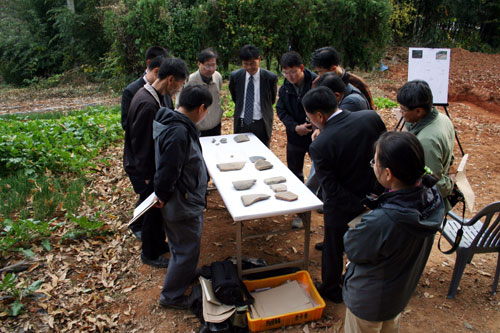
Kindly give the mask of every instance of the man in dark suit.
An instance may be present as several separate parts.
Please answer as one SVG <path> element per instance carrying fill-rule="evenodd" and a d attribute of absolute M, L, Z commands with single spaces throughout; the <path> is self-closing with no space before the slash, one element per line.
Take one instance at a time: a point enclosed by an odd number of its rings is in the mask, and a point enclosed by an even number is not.
<path fill-rule="evenodd" d="M 124 150 L 123 164 L 136 193 L 140 195 L 138 204 L 145 200 L 154 190 L 154 178 L 156 169 L 155 152 L 153 133 L 153 122 L 158 111 L 164 105 L 161 96 L 166 95 L 173 96 L 180 91 L 189 74 L 188 69 L 184 61 L 177 58 L 170 58 L 163 61 L 158 71 L 158 76 L 153 84 L 146 83 L 143 88 L 139 89 L 132 100 L 130 107 L 128 111 Z M 168 250 L 168 246 L 165 242 L 165 233 L 163 229 L 163 217 L 159 208 L 151 208 L 143 215 L 142 234 L 142 250 L 141 259 L 143 263 L 156 267 L 168 267 L 168 259 L 160 256 Z"/>
<path fill-rule="evenodd" d="M 234 133 L 241 133 L 250 132 L 256 135 L 268 148 L 270 145 L 270 140 L 272 132 L 273 114 L 273 104 L 275 103 L 277 90 L 277 75 L 269 71 L 260 68 L 261 59 L 258 48 L 252 45 L 246 45 L 240 49 L 240 58 L 242 62 L 242 68 L 232 72 L 230 76 L 229 89 L 233 100 L 235 104 L 234 121 Z"/>
<path fill-rule="evenodd" d="M 168 53 L 166 49 L 162 47 L 158 46 L 152 46 L 147 49 L 146 54 L 146 69 L 143 75 L 139 78 L 133 82 L 128 85 L 124 90 L 122 95 L 121 110 L 121 116 L 122 128 L 126 130 L 127 119 L 127 115 L 132 99 L 139 89 L 143 87 L 147 83 L 153 84 L 157 77 L 152 77 L 152 75 L 148 75 L 149 73 L 149 68 L 151 61 L 155 58 L 159 56 L 164 57 L 168 57 Z M 166 106 L 172 108 L 174 106 L 170 107 L 167 102 Z"/>
<path fill-rule="evenodd" d="M 377 181 L 369 163 L 374 154 L 373 148 L 376 141 L 381 134 L 386 131 L 385 125 L 377 113 L 372 110 L 353 112 L 338 109 L 336 97 L 331 90 L 326 87 L 317 87 L 309 91 L 303 98 L 303 105 L 309 120 L 322 131 L 309 147 L 309 151 L 316 168 L 316 172 L 323 190 L 325 235 L 322 256 L 322 283 L 318 289 L 322 296 L 336 303 L 342 303 L 342 285 L 341 278 L 343 270 L 343 236 L 348 227 L 347 223 L 364 211 L 361 201 L 366 195 L 375 191 L 377 187 Z"/>

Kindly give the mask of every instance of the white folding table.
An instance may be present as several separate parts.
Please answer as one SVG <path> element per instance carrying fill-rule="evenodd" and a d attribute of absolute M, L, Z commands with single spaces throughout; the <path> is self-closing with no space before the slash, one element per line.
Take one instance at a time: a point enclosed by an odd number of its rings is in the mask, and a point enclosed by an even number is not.
<path fill-rule="evenodd" d="M 249 141 L 238 143 L 233 138 L 238 134 L 206 137 L 201 137 L 200 141 L 203 149 L 203 156 L 211 177 L 227 208 L 233 219 L 237 224 L 236 240 L 237 244 L 237 261 L 238 273 L 240 277 L 244 274 L 253 273 L 286 267 L 290 267 L 302 264 L 304 269 L 308 269 L 309 259 L 310 227 L 310 211 L 322 208 L 322 202 L 283 164 L 257 137 L 250 133 L 244 133 L 249 137 Z M 244 220 L 262 218 L 286 214 L 300 213 L 307 212 L 304 224 L 304 258 L 301 260 L 271 265 L 265 267 L 242 270 L 242 225 Z M 298 195 L 298 200 L 289 202 L 276 199 L 270 186 L 264 183 L 264 179 L 283 175 L 286 179 L 287 190 Z M 269 199 L 257 202 L 245 208 L 240 197 L 247 194 L 267 194 L 271 196 Z M 274 165 L 272 169 L 258 171 L 250 160 L 250 156 L 261 156 Z M 217 164 L 231 162 L 238 162 L 245 161 L 245 166 L 240 170 L 223 172 L 218 169 Z M 231 182 L 238 180 L 246 180 L 256 178 L 256 182 L 249 190 L 237 191 Z M 284 230 L 262 234 L 246 236 L 245 239 L 259 237 L 271 234 L 286 232 Z M 226 143 L 222 143 L 220 139 L 226 139 Z"/>

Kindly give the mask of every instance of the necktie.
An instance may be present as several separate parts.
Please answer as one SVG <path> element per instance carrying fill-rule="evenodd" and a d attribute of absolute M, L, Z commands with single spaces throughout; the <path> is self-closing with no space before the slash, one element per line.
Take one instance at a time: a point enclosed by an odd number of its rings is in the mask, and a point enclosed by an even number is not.
<path fill-rule="evenodd" d="M 254 89 L 253 76 L 250 76 L 247 86 L 246 95 L 245 107 L 244 114 L 244 124 L 249 126 L 252 122 L 253 118 L 254 94 Z"/>

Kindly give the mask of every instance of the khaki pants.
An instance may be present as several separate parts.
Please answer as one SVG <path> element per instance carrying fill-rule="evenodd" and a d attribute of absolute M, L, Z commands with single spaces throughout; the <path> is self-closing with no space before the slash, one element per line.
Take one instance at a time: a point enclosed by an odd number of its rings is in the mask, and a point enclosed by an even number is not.
<path fill-rule="evenodd" d="M 355 315 L 346 307 L 346 314 L 344 328 L 344 333 L 388 333 L 399 332 L 400 318 L 401 314 L 399 314 L 394 318 L 390 320 L 382 321 L 370 321 L 364 320 L 360 318 Z"/>

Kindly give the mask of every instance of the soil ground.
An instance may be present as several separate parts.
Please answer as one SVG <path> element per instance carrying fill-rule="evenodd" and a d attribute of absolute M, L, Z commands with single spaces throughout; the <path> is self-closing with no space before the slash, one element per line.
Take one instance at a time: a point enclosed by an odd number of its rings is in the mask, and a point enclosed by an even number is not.
<path fill-rule="evenodd" d="M 196 332 L 199 322 L 190 312 L 178 310 L 166 310 L 158 306 L 158 300 L 166 269 L 155 269 L 140 263 L 140 245 L 126 229 L 119 227 L 129 219 L 135 196 L 121 165 L 122 147 L 118 146 L 107 149 L 102 155 L 109 157 L 110 165 L 101 165 L 89 188 L 106 208 L 107 225 L 116 231 L 112 236 L 57 246 L 48 256 L 39 258 L 39 263 L 30 269 L 29 273 L 44 277 L 45 282 L 41 290 L 45 295 L 37 301 L 31 301 L 27 313 L 17 318 L 3 318 L 0 331 L 40 331 L 109 330 L 127 332 Z M 500 161 L 498 157 L 500 152 L 500 55 L 489 55 L 469 52 L 461 49 L 452 49 L 449 91 L 449 112 L 465 152 L 470 155 L 466 174 L 476 196 L 475 214 L 488 203 L 500 200 Z M 455 261 L 455 255 L 445 255 L 437 250 L 437 238 L 416 292 L 402 315 L 401 332 L 500 332 L 500 296 L 491 294 L 491 286 L 497 262 L 497 254 L 476 255 L 466 269 L 456 298 L 451 300 L 446 297 Z M 235 255 L 235 225 L 217 191 L 210 191 L 205 217 L 200 262 L 203 265 Z M 297 231 L 272 237 L 247 240 L 243 241 L 243 251 L 247 256 L 262 258 L 269 263 L 277 263 L 300 258 L 303 254 L 303 231 Z M 368 79 L 375 97 L 387 97 L 395 101 L 397 90 L 407 79 L 407 49 L 397 48 L 388 51 L 384 62 L 390 69 L 384 72 L 355 72 Z M 29 112 L 37 108 L 56 108 L 71 104 L 71 108 L 91 102 L 99 104 L 119 104 L 119 99 L 95 91 L 82 103 L 75 100 L 84 98 L 58 96 L 51 98 L 41 97 L 34 103 L 23 93 L 0 102 L 0 113 Z M 343 332 L 345 306 L 328 302 L 322 318 L 316 322 L 276 329 L 271 332 Z M 321 253 L 314 249 L 314 244 L 323 238 L 323 216 L 313 211 L 312 216 L 309 272 L 315 281 L 320 279 Z M 256 233 L 262 230 L 289 229 L 292 215 L 244 222 L 244 233 Z M 276 116 L 270 149 L 285 163 L 286 136 L 283 125 Z M 388 129 L 393 129 L 396 122 L 393 110 L 378 110 Z M 232 133 L 232 119 L 224 119 L 223 134 Z M 84 206 L 81 213 L 89 213 L 100 208 Z M 455 153 L 458 163 L 462 154 L 456 144 Z M 0 263 L 13 262 L 17 259 L 13 256 Z M 306 176 L 311 162 L 307 159 L 305 169 Z"/>

